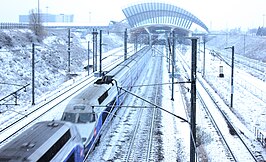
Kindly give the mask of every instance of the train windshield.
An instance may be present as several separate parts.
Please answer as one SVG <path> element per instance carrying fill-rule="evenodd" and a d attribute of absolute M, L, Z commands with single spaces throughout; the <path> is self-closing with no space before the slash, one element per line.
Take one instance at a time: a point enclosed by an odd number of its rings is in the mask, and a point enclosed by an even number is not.
<path fill-rule="evenodd" d="M 76 122 L 76 113 L 64 113 L 62 121 L 63 120 L 64 121 L 68 121 L 74 123 Z"/>
<path fill-rule="evenodd" d="M 78 123 L 79 123 L 94 122 L 95 120 L 95 114 L 93 113 L 79 113 Z"/>

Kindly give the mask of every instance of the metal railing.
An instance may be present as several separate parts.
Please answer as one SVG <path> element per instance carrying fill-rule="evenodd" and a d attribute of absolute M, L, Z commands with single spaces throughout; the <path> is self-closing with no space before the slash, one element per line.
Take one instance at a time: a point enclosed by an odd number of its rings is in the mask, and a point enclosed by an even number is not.
<path fill-rule="evenodd" d="M 24 29 L 29 28 L 29 24 L 23 23 L 0 23 L 0 29 Z"/>
<path fill-rule="evenodd" d="M 73 24 L 63 23 L 55 23 L 51 24 L 48 24 L 50 25 L 44 24 L 43 23 L 44 27 L 49 28 L 67 28 L 84 29 L 88 29 L 92 30 L 93 29 L 109 31 L 109 26 L 93 26 Z M 11 23 L 7 22 L 5 23 L 0 23 L 0 30 L 3 29 L 25 29 L 29 28 L 29 24 L 27 23 Z"/>

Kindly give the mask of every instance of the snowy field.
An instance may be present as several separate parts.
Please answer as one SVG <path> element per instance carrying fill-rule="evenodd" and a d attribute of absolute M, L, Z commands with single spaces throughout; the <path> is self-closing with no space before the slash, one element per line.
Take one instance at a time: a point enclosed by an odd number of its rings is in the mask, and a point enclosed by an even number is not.
<path fill-rule="evenodd" d="M 226 112 L 237 126 L 240 131 L 244 133 L 254 150 L 260 151 L 266 160 L 266 150 L 257 141 L 255 136 L 254 127 L 262 132 L 266 132 L 266 116 L 265 89 L 266 91 L 265 75 L 259 78 L 247 72 L 246 67 L 239 65 L 235 66 L 235 70 L 234 85 L 235 83 L 233 108 L 229 110 L 230 98 L 230 80 L 231 68 L 215 57 L 207 49 L 206 60 L 205 79 L 217 96 L 221 98 L 220 102 L 224 102 Z M 87 61 L 87 41 L 91 39 L 91 34 L 85 36 L 81 33 L 73 33 L 73 51 L 73 62 L 71 65 L 71 71 L 81 74 L 78 77 L 67 81 L 69 79 L 66 75 L 67 61 L 67 51 L 66 35 L 62 36 L 65 31 L 56 32 L 51 30 L 51 35 L 46 38 L 41 46 L 37 47 L 36 74 L 36 97 L 37 103 L 41 102 L 63 89 L 72 85 L 82 79 L 87 73 L 83 68 Z M 1 31 L 0 35 L 10 36 L 13 46 L 1 44 L 0 55 L 1 68 L 0 69 L 1 74 L 0 78 L 2 83 L 25 85 L 31 81 L 31 44 L 29 38 L 34 38 L 29 31 Z M 160 128 L 158 128 L 162 133 L 160 137 L 162 141 L 159 145 L 161 154 L 160 161 L 189 161 L 189 137 L 190 132 L 188 124 L 166 113 L 161 112 L 160 117 Z M 225 161 L 226 156 L 224 152 L 221 153 L 220 146 L 217 146 L 215 141 L 218 140 L 209 128 L 203 112 L 199 111 L 201 108 L 197 107 L 197 124 L 201 127 L 199 132 L 204 140 L 203 144 L 198 147 L 198 151 L 205 152 L 203 159 L 210 161 Z M 183 118 L 187 119 L 187 113 L 184 107 L 189 99 L 190 93 L 181 89 L 179 85 L 175 85 L 175 100 L 171 102 L 171 85 L 164 85 L 162 88 L 162 107 Z M 31 87 L 28 87 L 26 92 L 22 92 L 19 96 L 19 102 L 20 106 L 0 106 L 0 113 L 1 123 L 8 121 L 8 116 L 21 116 L 31 108 Z M 105 40 L 107 45 L 105 52 L 112 49 L 123 52 L 122 47 L 123 40 L 116 35 L 110 34 Z M 115 119 L 110 128 L 110 138 L 108 139 L 111 144 L 109 152 L 115 150 L 115 146 L 118 134 L 130 128 L 126 128 L 115 129 Z M 99 150 L 106 149 L 106 143 L 102 139 L 99 147 L 95 150 L 93 159 L 96 161 L 100 159 L 106 161 L 112 156 L 108 155 L 103 156 Z M 0 98 L 18 89 L 21 86 L 16 86 L 0 84 Z M 167 59 L 162 60 L 162 83 L 167 83 L 171 82 L 167 67 Z M 198 57 L 198 79 L 203 80 L 202 76 L 202 52 Z M 42 119 L 60 119 L 62 111 L 55 111 Z M 187 61 L 190 64 L 191 53 L 189 45 L 186 52 L 181 54 Z M 213 47 L 216 41 L 210 42 L 208 48 L 221 49 L 224 44 L 217 44 Z M 219 77 L 219 67 L 223 66 L 224 79 Z M 263 48 L 262 53 L 259 59 L 263 59 L 265 53 Z M 185 76 L 184 71 L 180 71 L 181 77 Z M 248 45 L 245 53 L 250 52 Z M 150 64 L 149 68 L 153 68 L 154 64 Z M 123 114 L 118 114 L 117 116 L 122 118 Z M 12 99 L 6 103 L 13 103 Z M 118 144 L 116 147 L 122 146 L 124 144 Z M 126 125 L 132 125 L 129 121 Z M 155 155 L 153 155 L 155 162 L 156 160 Z M 185 87 L 190 87 L 190 85 L 185 85 Z M 60 107 L 64 107 L 63 103 Z M 238 153 L 241 154 L 241 149 Z M 230 43 L 234 42 L 232 39 Z"/>
<path fill-rule="evenodd" d="M 68 70 L 67 36 L 68 30 L 61 29 L 59 30 L 49 30 L 46 37 L 43 41 L 43 43 L 37 43 L 35 51 L 35 102 L 37 103 L 54 94 L 53 91 L 60 91 L 65 82 L 72 78 L 68 76 L 67 68 Z M 1 38 L 0 39 L 0 68 L 0 99 L 8 95 L 17 90 L 23 86 L 32 82 L 32 42 L 36 42 L 35 37 L 30 30 L 1 30 L 0 33 Z M 88 48 L 88 41 L 90 41 L 90 52 L 92 53 L 92 34 L 87 31 L 82 32 L 72 32 L 71 34 L 72 38 L 70 60 L 71 60 L 70 71 L 71 74 L 81 74 L 83 71 L 86 76 L 84 67 L 88 64 Z M 19 91 L 18 96 L 18 102 L 19 106 L 0 106 L 0 112 L 14 113 L 10 111 L 16 111 L 20 112 L 20 106 L 24 111 L 23 107 L 26 107 L 32 103 L 31 93 L 33 86 L 29 85 L 25 91 Z M 103 34 L 103 43 L 106 44 L 103 48 L 103 52 L 105 53 L 115 48 L 123 47 L 123 39 L 118 35 L 110 33 L 111 34 Z M 0 102 L 2 104 L 14 104 L 14 97 L 12 97 Z M 85 76 L 78 76 L 78 78 L 73 79 L 76 81 Z M 92 64 L 92 54 L 90 56 L 90 64 Z M 110 59 L 121 57 L 117 55 Z M 107 64 L 106 59 L 102 64 Z"/>
<path fill-rule="evenodd" d="M 223 105 L 223 111 L 228 115 L 230 119 L 236 126 L 239 132 L 242 132 L 254 152 L 257 151 L 261 153 L 265 159 L 266 155 L 266 151 L 264 147 L 256 140 L 255 132 L 255 128 L 259 129 L 261 132 L 265 132 L 265 122 L 266 104 L 264 99 L 265 97 L 265 90 L 266 86 L 265 79 L 262 80 L 254 76 L 250 73 L 245 72 L 246 66 L 241 66 L 241 64 L 237 64 L 234 71 L 234 89 L 233 108 L 229 108 L 230 104 L 231 88 L 231 68 L 223 62 L 217 57 L 211 55 L 209 50 L 206 50 L 206 64 L 205 75 L 204 79 L 202 77 L 203 53 L 198 54 L 198 71 L 201 73 L 198 73 L 198 79 L 203 81 L 205 79 L 206 80 L 205 85 L 212 89 L 212 93 L 217 96 L 217 103 L 221 103 L 218 105 Z M 205 132 L 207 142 L 203 146 L 206 150 L 208 156 L 212 156 L 207 159 L 213 159 L 213 157 L 220 157 L 222 154 L 218 152 L 214 151 L 213 146 L 210 141 L 214 141 L 211 131 L 208 131 L 208 125 L 206 125 L 206 120 L 204 120 L 204 114 L 199 113 L 197 118 L 199 123 L 198 124 Z M 190 47 L 187 52 L 182 54 L 186 59 L 189 65 L 190 65 L 191 52 Z M 223 71 L 224 77 L 219 77 L 220 71 L 220 66 L 223 66 Z M 211 161 L 219 161 L 222 159 L 217 158 Z M 239 152 L 240 156 L 242 153 L 241 148 Z M 254 89 L 258 90 L 254 94 Z"/>

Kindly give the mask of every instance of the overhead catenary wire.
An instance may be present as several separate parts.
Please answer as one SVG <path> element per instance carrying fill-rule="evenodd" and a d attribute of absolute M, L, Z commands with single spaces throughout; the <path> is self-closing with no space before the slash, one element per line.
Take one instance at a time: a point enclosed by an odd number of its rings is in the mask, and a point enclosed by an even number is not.
<path fill-rule="evenodd" d="M 185 122 L 189 123 L 189 124 L 191 123 L 187 120 L 169 111 L 160 106 L 153 103 L 135 94 L 121 87 L 118 87 L 118 89 L 122 90 L 138 98 L 139 98 L 144 101 L 154 106 L 154 107 L 166 112 L 180 119 Z"/>
<path fill-rule="evenodd" d="M 147 85 L 143 84 L 144 85 L 129 86 L 121 87 L 122 88 L 126 88 L 131 87 L 129 88 L 138 87 L 153 86 L 164 85 L 168 85 L 173 83 L 171 82 L 172 83 L 168 83 L 154 84 L 145 84 Z M 179 82 L 172 82 L 175 84 L 180 84 L 191 83 L 191 81 L 183 81 Z"/>

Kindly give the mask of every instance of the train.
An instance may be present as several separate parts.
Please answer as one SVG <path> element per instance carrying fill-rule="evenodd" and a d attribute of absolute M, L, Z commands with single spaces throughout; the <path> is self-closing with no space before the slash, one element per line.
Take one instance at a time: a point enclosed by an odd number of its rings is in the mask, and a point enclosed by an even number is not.
<path fill-rule="evenodd" d="M 102 78 L 98 79 L 95 83 L 91 85 L 76 96 L 68 103 L 62 116 L 61 120 L 74 123 L 77 127 L 81 135 L 86 153 L 90 152 L 93 147 L 99 142 L 101 135 L 101 131 L 104 125 L 107 125 L 110 120 L 114 117 L 116 112 L 120 106 L 122 104 L 126 94 L 121 91 L 118 87 L 122 87 L 128 90 L 132 87 L 139 76 L 142 70 L 152 55 L 152 53 L 149 46 L 143 48 L 135 54 L 130 57 L 126 60 L 105 74 Z"/>
<path fill-rule="evenodd" d="M 75 162 L 82 162 L 87 154 L 99 143 L 102 131 L 113 118 L 123 102 L 126 95 L 119 87 L 130 90 L 141 73 L 148 61 L 152 57 L 151 46 L 146 46 L 111 70 L 107 72 L 93 84 L 71 99 L 64 110 L 61 120 L 57 121 L 45 121 L 37 123 L 19 135 L 0 149 L 0 162 L 23 161 L 52 161 Z"/>
<path fill-rule="evenodd" d="M 43 121 L 35 124 L 5 145 L 0 149 L 0 161 L 3 162 L 26 161 L 33 162 L 45 162 L 49 161 L 54 162 L 72 162 L 74 161 L 79 162 L 83 161 L 84 157 L 84 148 L 81 137 L 78 132 L 77 128 L 73 124 L 69 122 L 57 121 Z"/>

